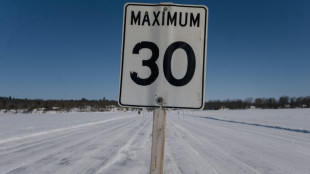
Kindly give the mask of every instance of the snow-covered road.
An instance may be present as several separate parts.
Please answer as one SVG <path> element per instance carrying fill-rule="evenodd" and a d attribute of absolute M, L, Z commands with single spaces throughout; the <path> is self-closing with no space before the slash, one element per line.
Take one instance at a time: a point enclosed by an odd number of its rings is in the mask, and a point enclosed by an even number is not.
<path fill-rule="evenodd" d="M 243 124 L 236 122 L 221 121 L 221 119 L 210 119 L 211 115 L 200 112 L 187 113 L 178 115 L 177 112 L 167 112 L 167 119 L 165 158 L 165 165 L 164 169 L 166 174 L 193 174 L 218 173 L 223 174 L 279 173 L 310 174 L 310 134 L 306 133 L 268 127 L 264 127 L 251 124 Z M 149 173 L 151 141 L 152 121 L 151 112 L 144 116 L 133 113 L 118 113 L 117 117 L 107 116 L 83 123 L 53 129 L 14 136 L 0 139 L 0 173 L 21 174 L 29 173 L 33 174 L 37 173 L 82 174 L 88 173 L 119 174 L 142 174 Z"/>

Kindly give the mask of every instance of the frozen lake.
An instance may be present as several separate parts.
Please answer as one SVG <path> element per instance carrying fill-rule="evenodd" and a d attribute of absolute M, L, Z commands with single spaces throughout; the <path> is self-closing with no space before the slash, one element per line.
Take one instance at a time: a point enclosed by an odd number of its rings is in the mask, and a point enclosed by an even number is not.
<path fill-rule="evenodd" d="M 207 173 L 234 174 L 267 173 L 278 174 L 282 173 L 309 174 L 310 168 L 310 109 L 293 109 L 265 110 L 256 109 L 252 110 L 199 111 L 173 111 L 167 112 L 167 121 L 164 170 L 166 174 L 190 174 L 194 173 L 203 174 Z M 117 113 L 77 113 L 55 114 L 0 114 L 0 173 L 8 173 L 12 174 L 23 173 L 73 173 L 99 173 L 108 174 L 149 173 L 152 123 L 152 112 L 148 113 L 144 116 L 135 112 L 119 112 Z"/>

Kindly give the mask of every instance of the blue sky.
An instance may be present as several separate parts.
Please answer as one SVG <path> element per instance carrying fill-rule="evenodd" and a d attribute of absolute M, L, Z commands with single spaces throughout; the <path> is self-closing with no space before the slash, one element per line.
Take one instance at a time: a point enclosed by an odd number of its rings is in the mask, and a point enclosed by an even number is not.
<path fill-rule="evenodd" d="M 122 32 L 123 7 L 126 1 L 82 0 L 0 0 L 0 96 L 10 96 L 20 98 L 62 99 L 78 99 L 82 98 L 95 99 L 105 98 L 117 100 L 118 94 Z M 306 0 L 238 0 L 234 1 L 228 0 L 195 0 L 191 1 L 180 0 L 172 2 L 182 4 L 197 4 L 206 5 L 209 9 L 208 45 L 207 52 L 206 101 L 213 99 L 243 99 L 249 97 L 278 97 L 283 95 L 294 96 L 310 96 L 310 90 L 310 21 L 310 1 Z M 161 1 L 130 1 L 135 2 L 158 3 Z"/>

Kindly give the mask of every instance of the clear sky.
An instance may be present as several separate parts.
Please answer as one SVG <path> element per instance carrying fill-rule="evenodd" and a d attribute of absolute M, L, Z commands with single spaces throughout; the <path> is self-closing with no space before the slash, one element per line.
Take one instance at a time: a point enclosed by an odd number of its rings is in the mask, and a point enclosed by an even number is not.
<path fill-rule="evenodd" d="M 127 1 L 83 0 L 0 0 L 0 96 L 10 96 L 20 98 L 62 99 L 78 99 L 82 98 L 95 99 L 105 98 L 117 100 L 118 92 L 122 36 L 123 6 Z M 310 96 L 310 0 L 192 0 L 194 1 L 178 0 L 172 3 L 206 5 L 209 9 L 206 86 L 206 101 L 213 99 L 243 99 L 249 97 L 278 97 L 283 95 L 294 96 Z M 136 2 L 158 3 L 161 1 L 129 1 Z"/>

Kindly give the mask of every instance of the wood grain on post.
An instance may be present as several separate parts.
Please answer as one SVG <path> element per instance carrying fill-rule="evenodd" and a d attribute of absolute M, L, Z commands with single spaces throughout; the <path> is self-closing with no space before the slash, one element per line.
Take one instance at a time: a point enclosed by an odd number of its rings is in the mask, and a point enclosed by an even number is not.
<path fill-rule="evenodd" d="M 152 140 L 151 159 L 150 174 L 163 174 L 164 158 L 165 135 L 166 123 L 166 113 L 164 109 L 160 108 L 153 110 L 153 123 Z"/>

